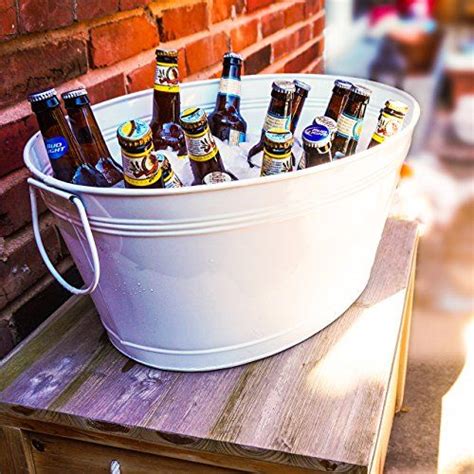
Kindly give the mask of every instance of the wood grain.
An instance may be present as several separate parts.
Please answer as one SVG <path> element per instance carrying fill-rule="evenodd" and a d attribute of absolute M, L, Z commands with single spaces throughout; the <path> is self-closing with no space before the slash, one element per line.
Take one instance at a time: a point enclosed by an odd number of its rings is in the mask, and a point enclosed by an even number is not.
<path fill-rule="evenodd" d="M 72 298 L 65 310 L 59 311 L 0 366 L 0 422 L 30 425 L 49 425 L 62 426 L 71 433 L 105 434 L 115 438 L 176 448 L 190 453 L 205 452 L 245 458 L 280 466 L 316 469 L 321 472 L 336 470 L 340 471 L 365 472 L 374 461 L 374 454 L 379 448 L 382 420 L 392 416 L 397 393 L 399 367 L 404 357 L 398 349 L 404 324 L 407 338 L 409 328 L 403 320 L 415 253 L 416 225 L 408 222 L 388 220 L 368 286 L 353 306 L 329 327 L 302 343 L 273 357 L 232 369 L 196 374 L 168 372 L 148 368 L 130 361 L 115 350 L 108 342 L 91 303 L 87 298 Z"/>

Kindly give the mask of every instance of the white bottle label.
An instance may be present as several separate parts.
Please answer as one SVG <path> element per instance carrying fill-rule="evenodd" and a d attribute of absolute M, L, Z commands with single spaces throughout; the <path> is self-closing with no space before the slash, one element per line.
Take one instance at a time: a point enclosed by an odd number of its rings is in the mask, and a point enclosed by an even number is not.
<path fill-rule="evenodd" d="M 261 172 L 261 176 L 266 176 L 278 174 L 292 171 L 292 155 L 291 151 L 282 155 L 278 155 L 271 153 L 264 149 L 263 159 L 262 164 Z"/>
<path fill-rule="evenodd" d="M 390 137 L 398 133 L 402 127 L 403 123 L 403 119 L 392 115 L 385 112 L 382 112 L 378 122 L 376 130 L 372 137 L 375 140 L 380 143 L 384 141 L 385 138 Z"/>
<path fill-rule="evenodd" d="M 210 160 L 216 156 L 218 152 L 217 146 L 210 131 L 209 126 L 204 131 L 197 135 L 185 134 L 186 143 L 189 159 L 196 161 L 201 162 Z"/>
<path fill-rule="evenodd" d="M 245 141 L 245 133 L 242 132 L 234 129 L 230 129 L 229 132 L 229 145 L 234 146 L 238 146 L 239 144 L 240 143 Z"/>
<path fill-rule="evenodd" d="M 342 113 L 337 122 L 337 133 L 347 138 L 352 138 L 355 140 L 359 140 L 360 135 L 362 131 L 362 124 L 363 120 L 359 118 Z"/>
<path fill-rule="evenodd" d="M 283 116 L 283 117 L 275 115 L 271 115 L 270 113 L 267 113 L 263 127 L 264 131 L 268 131 L 271 128 L 282 128 L 289 131 L 291 120 L 291 116 Z"/>
<path fill-rule="evenodd" d="M 236 96 L 240 97 L 241 91 L 241 81 L 234 78 L 221 78 L 219 85 L 219 93 L 224 94 Z"/>

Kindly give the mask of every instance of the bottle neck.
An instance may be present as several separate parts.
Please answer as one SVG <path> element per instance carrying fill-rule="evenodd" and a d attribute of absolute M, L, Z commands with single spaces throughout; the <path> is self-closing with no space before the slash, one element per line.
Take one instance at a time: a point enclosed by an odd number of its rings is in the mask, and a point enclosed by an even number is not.
<path fill-rule="evenodd" d="M 216 109 L 219 110 L 225 109 L 229 107 L 234 107 L 238 112 L 240 105 L 241 83 L 241 64 L 232 63 L 225 61 L 223 66 L 223 70 L 219 86 L 219 90 L 216 101 Z"/>
<path fill-rule="evenodd" d="M 154 83 L 154 87 L 152 125 L 162 125 L 166 123 L 179 123 L 180 99 L 179 74 L 177 60 L 175 62 L 174 58 L 162 58 L 157 60 Z"/>
<path fill-rule="evenodd" d="M 295 131 L 301 115 L 302 111 L 306 98 L 305 96 L 297 94 L 294 97 L 292 105 L 292 115 L 290 129 L 290 130 L 293 134 Z"/>

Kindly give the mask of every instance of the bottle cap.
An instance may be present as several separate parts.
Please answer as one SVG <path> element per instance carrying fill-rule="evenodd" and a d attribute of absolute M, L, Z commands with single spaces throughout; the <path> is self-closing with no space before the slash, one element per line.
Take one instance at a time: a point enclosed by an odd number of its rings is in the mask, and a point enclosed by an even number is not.
<path fill-rule="evenodd" d="M 295 93 L 301 96 L 306 97 L 307 97 L 311 89 L 310 85 L 302 81 L 298 80 L 294 80 L 295 89 Z"/>
<path fill-rule="evenodd" d="M 237 53 L 230 51 L 228 52 L 226 52 L 223 57 L 224 60 L 233 60 L 241 62 L 243 61 L 243 59 L 241 55 Z"/>
<path fill-rule="evenodd" d="M 120 145 L 123 147 L 128 149 L 146 145 L 152 141 L 152 132 L 148 124 L 142 120 L 138 119 L 134 120 L 126 121 L 119 126 L 117 130 L 117 137 Z"/>
<path fill-rule="evenodd" d="M 176 59 L 178 58 L 178 50 L 174 49 L 168 49 L 170 50 L 164 49 L 156 49 L 155 54 L 157 59 L 164 58 L 164 57 Z"/>
<path fill-rule="evenodd" d="M 36 92 L 29 94 L 27 100 L 31 103 L 38 102 L 52 98 L 56 96 L 56 91 L 54 88 L 50 88 L 45 90 Z"/>
<path fill-rule="evenodd" d="M 389 100 L 388 99 L 385 103 L 385 107 L 399 113 L 404 115 L 407 113 L 409 109 L 408 105 L 401 101 Z"/>
<path fill-rule="evenodd" d="M 214 172 L 212 172 L 206 175 L 203 179 L 203 183 L 206 184 L 214 184 L 233 181 L 230 175 L 224 172 L 218 171 Z"/>
<path fill-rule="evenodd" d="M 331 140 L 331 132 L 327 126 L 320 124 L 315 125 L 310 125 L 304 129 L 302 135 L 303 145 L 313 148 L 320 148 L 329 144 Z"/>
<path fill-rule="evenodd" d="M 63 100 L 73 99 L 74 98 L 78 97 L 87 96 L 87 90 L 84 88 L 80 88 L 65 92 L 61 95 L 61 96 Z"/>
<path fill-rule="evenodd" d="M 295 85 L 293 82 L 284 80 L 280 80 L 278 81 L 274 81 L 272 85 L 273 92 L 274 91 L 282 94 L 289 95 L 293 95 L 295 91 Z"/>
<path fill-rule="evenodd" d="M 334 81 L 334 87 L 343 88 L 341 89 L 349 90 L 352 88 L 353 84 L 351 82 L 344 80 L 338 79 Z"/>
<path fill-rule="evenodd" d="M 186 108 L 181 114 L 180 117 L 180 123 L 183 129 L 188 130 L 194 130 L 199 128 L 207 123 L 207 116 L 204 110 L 200 108 L 196 107 Z"/>
<path fill-rule="evenodd" d="M 313 121 L 313 125 L 322 125 L 326 126 L 329 130 L 331 134 L 334 134 L 337 130 L 337 125 L 336 121 L 326 116 L 317 116 Z"/>
<path fill-rule="evenodd" d="M 292 146 L 294 141 L 293 134 L 289 131 L 283 128 L 277 128 L 273 127 L 266 131 L 264 137 L 264 145 L 274 149 L 286 149 Z"/>
<path fill-rule="evenodd" d="M 370 98 L 371 95 L 373 91 L 364 86 L 358 84 L 354 84 L 351 89 L 351 92 L 367 98 Z"/>

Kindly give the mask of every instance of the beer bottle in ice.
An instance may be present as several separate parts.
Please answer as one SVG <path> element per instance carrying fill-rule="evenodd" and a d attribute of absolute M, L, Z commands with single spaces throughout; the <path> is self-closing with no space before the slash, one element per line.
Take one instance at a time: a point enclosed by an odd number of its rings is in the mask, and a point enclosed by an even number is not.
<path fill-rule="evenodd" d="M 207 117 L 212 134 L 222 140 L 228 140 L 230 145 L 237 145 L 241 142 L 245 141 L 246 137 L 247 124 L 240 112 L 241 77 L 242 57 L 238 54 L 231 52 L 224 54 L 222 76 L 219 84 L 219 88 L 214 111 Z"/>
<path fill-rule="evenodd" d="M 186 155 L 186 148 L 184 134 L 179 124 L 180 104 L 180 92 L 178 62 L 178 54 L 177 50 L 172 50 L 156 49 L 156 68 L 154 84 L 152 121 L 149 123 L 153 133 L 153 142 L 156 150 L 165 149 L 169 147 L 180 156 Z"/>
<path fill-rule="evenodd" d="M 111 187 L 123 179 L 123 172 L 121 168 L 112 158 L 99 127 L 91 108 L 90 101 L 86 89 L 80 88 L 63 93 L 62 98 L 69 116 L 69 121 L 74 134 L 81 148 L 85 161 L 100 171 Z"/>
<path fill-rule="evenodd" d="M 353 85 L 345 106 L 337 122 L 337 131 L 332 146 L 332 153 L 334 158 L 337 158 L 336 153 L 342 154 L 344 156 L 348 156 L 354 154 L 362 131 L 363 123 L 367 105 L 370 99 L 371 90 L 360 85 Z"/>
<path fill-rule="evenodd" d="M 193 185 L 204 184 L 210 184 L 214 182 L 219 182 L 230 181 L 236 178 L 226 170 L 223 164 L 221 156 L 210 130 L 206 114 L 201 108 L 192 107 L 183 111 L 180 117 L 180 123 L 185 135 L 187 149 L 191 167 L 194 177 Z"/>
<path fill-rule="evenodd" d="M 63 181 L 90 186 L 108 186 L 106 179 L 94 168 L 86 163 L 76 140 L 68 124 L 57 97 L 55 89 L 51 89 L 31 94 L 27 97 L 36 116 L 43 138 L 50 163 L 55 177 Z"/>
<path fill-rule="evenodd" d="M 396 134 L 401 130 L 406 114 L 408 111 L 408 107 L 404 102 L 389 100 L 385 102 L 384 108 L 380 110 L 380 112 L 377 125 L 370 142 L 368 148 L 371 148 L 376 145 L 383 142 L 387 138 Z"/>
<path fill-rule="evenodd" d="M 118 128 L 117 133 L 117 138 L 121 148 L 125 187 L 132 188 L 163 188 L 164 186 L 161 166 L 155 152 L 152 137 L 152 132 L 147 123 L 138 119 L 123 122 Z"/>
<path fill-rule="evenodd" d="M 294 134 L 300 118 L 304 105 L 306 99 L 311 89 L 310 85 L 302 81 L 298 80 L 294 80 L 295 87 L 295 91 L 292 104 L 292 114 L 290 126 L 290 131 Z"/>
<path fill-rule="evenodd" d="M 289 131 L 291 126 L 292 104 L 295 88 L 294 82 L 283 80 L 273 82 L 272 86 L 271 99 L 263 126 L 259 142 L 252 147 L 248 154 L 248 161 L 251 166 L 254 166 L 250 159 L 263 149 L 265 132 L 272 128 L 277 128 L 284 129 Z"/>
<path fill-rule="evenodd" d="M 329 129 L 325 125 L 319 124 L 311 125 L 305 128 L 302 135 L 303 148 L 304 152 L 301 160 L 298 169 L 308 168 L 332 161 L 331 148 L 331 134 Z"/>
<path fill-rule="evenodd" d="M 156 155 L 160 163 L 163 175 L 163 182 L 165 188 L 173 188 L 184 187 L 181 181 L 174 171 L 167 157 L 162 153 L 157 152 Z"/>
<path fill-rule="evenodd" d="M 334 86 L 332 91 L 332 95 L 328 104 L 326 111 L 324 115 L 332 119 L 337 122 L 338 118 L 344 107 L 349 95 L 352 83 L 339 79 L 334 82 Z"/>
<path fill-rule="evenodd" d="M 292 133 L 288 130 L 283 128 L 271 128 L 265 132 L 264 139 L 263 160 L 261 170 L 261 176 L 266 176 L 290 172 L 293 170 L 293 166 L 294 158 L 292 153 L 293 137 Z"/>

